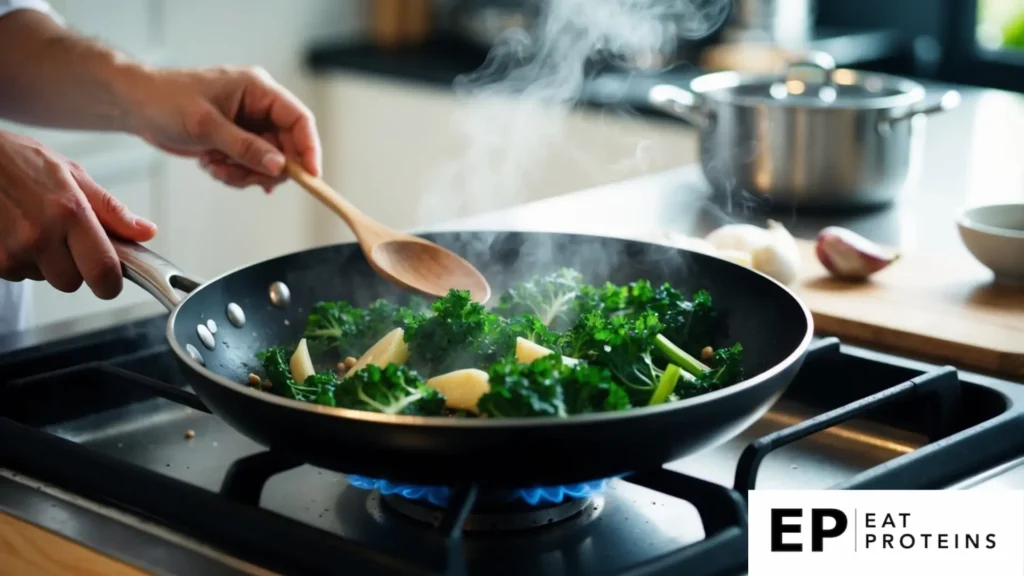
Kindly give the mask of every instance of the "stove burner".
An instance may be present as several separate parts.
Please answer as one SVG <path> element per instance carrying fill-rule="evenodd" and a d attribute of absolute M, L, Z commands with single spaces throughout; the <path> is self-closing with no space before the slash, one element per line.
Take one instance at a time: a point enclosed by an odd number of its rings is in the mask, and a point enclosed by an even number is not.
<path fill-rule="evenodd" d="M 604 507 L 604 498 L 599 496 L 565 500 L 561 503 L 540 507 L 529 504 L 522 500 L 515 500 L 501 504 L 491 501 L 478 503 L 464 520 L 461 530 L 469 532 L 529 530 L 574 519 L 584 523 L 596 517 Z M 411 500 L 396 493 L 385 495 L 378 492 L 372 492 L 369 504 L 372 509 L 380 510 L 382 504 L 398 513 L 417 521 L 437 527 L 443 522 L 444 510 L 423 500 Z"/>
<path fill-rule="evenodd" d="M 505 503 L 522 502 L 531 506 L 549 506 L 561 504 L 566 501 L 585 499 L 598 494 L 604 490 L 610 479 L 603 479 L 594 481 L 558 486 L 521 488 L 487 493 L 487 500 Z M 425 486 L 397 483 L 353 475 L 349 475 L 348 480 L 351 485 L 368 490 L 378 489 L 384 496 L 397 495 L 409 500 L 429 503 L 442 508 L 447 506 L 452 491 L 447 487 L 439 486 Z"/>

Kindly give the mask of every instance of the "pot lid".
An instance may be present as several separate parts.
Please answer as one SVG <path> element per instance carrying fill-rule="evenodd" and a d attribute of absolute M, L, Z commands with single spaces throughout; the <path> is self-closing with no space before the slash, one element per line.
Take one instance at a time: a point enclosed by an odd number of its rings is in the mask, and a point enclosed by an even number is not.
<path fill-rule="evenodd" d="M 710 74 L 693 80 L 691 88 L 711 99 L 750 105 L 762 104 L 788 106 L 832 108 L 857 108 L 872 109 L 889 108 L 913 104 L 924 98 L 924 88 L 919 84 L 910 80 L 888 75 L 845 69 L 833 69 L 809 63 L 791 65 L 783 75 L 748 75 L 732 72 Z"/>

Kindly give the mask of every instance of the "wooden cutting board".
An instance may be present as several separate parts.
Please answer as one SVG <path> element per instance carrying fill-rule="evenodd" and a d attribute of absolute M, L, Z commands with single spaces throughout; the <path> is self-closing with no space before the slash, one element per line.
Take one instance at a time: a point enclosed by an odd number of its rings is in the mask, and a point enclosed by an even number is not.
<path fill-rule="evenodd" d="M 802 276 L 791 286 L 813 312 L 817 334 L 836 336 L 852 344 L 857 343 L 876 349 L 901 353 L 909 356 L 1024 381 L 1024 289 L 991 285 L 991 273 L 974 261 L 960 258 L 945 258 L 929 254 L 903 254 L 898 261 L 861 283 L 831 278 L 814 254 L 814 242 L 798 239 L 802 255 Z"/>

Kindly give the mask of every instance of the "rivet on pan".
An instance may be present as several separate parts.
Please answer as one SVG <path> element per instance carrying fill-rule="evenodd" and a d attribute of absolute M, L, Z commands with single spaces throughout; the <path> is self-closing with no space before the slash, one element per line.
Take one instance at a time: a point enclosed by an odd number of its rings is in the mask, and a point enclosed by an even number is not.
<path fill-rule="evenodd" d="M 186 350 L 192 360 L 202 366 L 206 364 L 205 363 L 201 355 L 197 349 L 191 344 L 186 344 Z"/>
<path fill-rule="evenodd" d="M 217 326 L 216 322 L 212 319 L 208 319 L 206 323 L 206 325 L 211 334 L 216 334 L 217 330 Z"/>
<path fill-rule="evenodd" d="M 238 304 L 232 302 L 228 304 L 226 314 L 229 320 L 234 326 L 239 328 L 244 326 L 246 320 L 244 312 Z"/>
<path fill-rule="evenodd" d="M 207 349 L 212 350 L 215 348 L 215 341 L 213 336 L 209 329 L 203 324 L 199 324 L 197 327 L 197 333 L 202 343 Z"/>
<path fill-rule="evenodd" d="M 282 308 L 288 305 L 290 301 L 290 289 L 282 282 L 278 281 L 271 284 L 269 288 L 269 295 L 271 303 L 278 308 Z"/>

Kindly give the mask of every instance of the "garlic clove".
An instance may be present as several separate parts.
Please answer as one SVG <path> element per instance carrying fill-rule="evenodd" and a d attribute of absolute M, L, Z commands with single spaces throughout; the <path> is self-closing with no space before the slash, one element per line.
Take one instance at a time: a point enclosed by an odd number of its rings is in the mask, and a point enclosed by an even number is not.
<path fill-rule="evenodd" d="M 800 252 L 796 241 L 786 228 L 779 222 L 772 220 L 768 220 L 768 227 L 766 231 L 764 244 L 752 251 L 751 256 L 753 268 L 767 275 L 784 284 L 790 284 L 798 277 L 800 266 Z"/>
<path fill-rule="evenodd" d="M 734 250 L 742 252 L 751 253 L 766 241 L 767 230 L 751 224 L 727 224 L 716 229 L 706 236 L 705 240 L 717 250 Z"/>
<path fill-rule="evenodd" d="M 838 277 L 853 279 L 864 279 L 895 262 L 899 257 L 898 253 L 889 251 L 868 239 L 846 228 L 832 226 L 821 230 L 818 235 L 816 245 L 816 255 L 824 267 L 832 274 Z"/>

